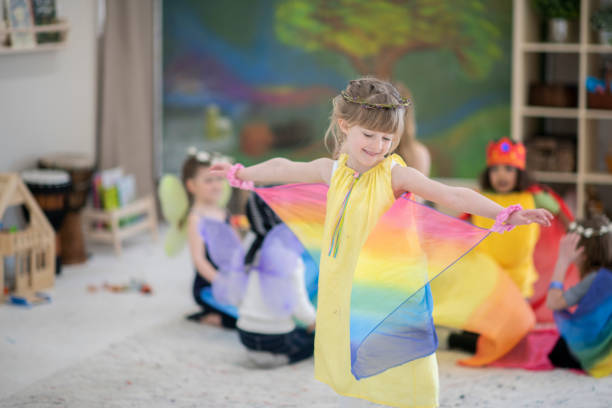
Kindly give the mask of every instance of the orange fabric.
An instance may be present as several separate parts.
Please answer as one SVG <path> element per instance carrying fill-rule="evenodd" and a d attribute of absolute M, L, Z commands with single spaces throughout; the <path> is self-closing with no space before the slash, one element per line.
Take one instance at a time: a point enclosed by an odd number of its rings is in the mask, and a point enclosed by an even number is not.
<path fill-rule="evenodd" d="M 479 366 L 488 364 L 498 359 L 512 349 L 535 325 L 535 317 L 528 303 L 522 300 L 520 292 L 506 274 L 500 273 L 494 290 L 488 297 L 474 312 L 466 323 L 465 330 L 476 332 L 480 334 L 477 346 L 477 351 L 474 356 L 460 361 L 460 364 L 468 366 Z"/>

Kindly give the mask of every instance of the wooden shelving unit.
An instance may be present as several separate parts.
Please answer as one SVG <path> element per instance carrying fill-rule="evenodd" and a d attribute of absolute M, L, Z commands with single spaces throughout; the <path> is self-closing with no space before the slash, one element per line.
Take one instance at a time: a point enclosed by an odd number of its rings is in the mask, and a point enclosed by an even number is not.
<path fill-rule="evenodd" d="M 523 43 L 522 46 L 522 50 L 526 52 L 543 52 L 558 53 L 579 52 L 580 48 L 580 44 L 568 43 Z"/>
<path fill-rule="evenodd" d="M 59 42 L 37 44 L 33 47 L 29 48 L 13 48 L 9 46 L 0 45 L 0 55 L 11 54 L 16 54 L 38 52 L 43 52 L 59 50 L 65 48 L 67 37 L 70 27 L 66 21 L 61 19 L 55 24 L 41 25 L 28 28 L 0 28 L 0 37 L 18 32 L 30 32 L 35 34 L 40 33 L 59 33 Z"/>
<path fill-rule="evenodd" d="M 541 35 L 542 22 L 533 9 L 530 0 L 514 0 L 512 104 L 512 139 L 522 141 L 534 136 L 533 122 L 539 119 L 572 120 L 576 122 L 576 173 L 536 171 L 534 175 L 539 182 L 574 186 L 576 193 L 577 217 L 584 217 L 587 185 L 595 185 L 612 190 L 612 173 L 596 168 L 597 140 L 599 127 L 606 121 L 612 126 L 612 110 L 590 109 L 587 104 L 586 80 L 588 76 L 600 76 L 601 57 L 607 53 L 612 59 L 612 45 L 603 45 L 597 43 L 597 33 L 591 29 L 589 20 L 592 13 L 601 7 L 599 0 L 581 0 L 580 18 L 572 26 L 574 33 L 569 43 L 548 43 Z M 529 105 L 529 85 L 541 79 L 542 67 L 539 63 L 540 55 L 549 56 L 557 56 L 561 55 L 576 61 L 577 71 L 573 81 L 578 91 L 578 105 L 573 108 L 560 108 Z M 609 138 L 606 148 L 612 145 L 612 132 L 605 138 Z"/>
<path fill-rule="evenodd" d="M 95 241 L 113 244 L 116 255 L 121 255 L 121 242 L 126 239 L 145 231 L 149 231 L 155 241 L 157 238 L 158 231 L 157 224 L 157 215 L 155 201 L 152 194 L 132 202 L 124 207 L 108 211 L 99 209 L 90 208 L 86 208 L 83 212 L 82 216 L 85 227 L 85 234 L 88 239 Z M 126 218 L 140 216 L 142 217 L 121 227 L 121 220 Z M 96 225 L 102 223 L 106 224 L 107 228 Z"/>

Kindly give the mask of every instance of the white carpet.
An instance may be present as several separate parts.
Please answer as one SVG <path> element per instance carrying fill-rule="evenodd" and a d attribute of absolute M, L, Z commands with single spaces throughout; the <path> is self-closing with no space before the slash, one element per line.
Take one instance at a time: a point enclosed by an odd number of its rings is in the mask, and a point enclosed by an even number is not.
<path fill-rule="evenodd" d="M 338 407 L 338 398 L 328 387 L 314 380 L 311 360 L 293 366 L 272 370 L 254 370 L 247 362 L 234 332 L 202 326 L 184 320 L 184 314 L 195 310 L 189 295 L 192 273 L 186 252 L 174 260 L 168 260 L 162 254 L 159 243 L 152 245 L 144 238 L 128 246 L 122 258 L 115 258 L 108 247 L 95 247 L 95 256 L 85 265 L 66 269 L 57 283 L 52 303 L 29 310 L 0 305 L 0 407 L 274 407 Z M 441 351 L 439 355 L 442 407 L 608 407 L 612 405 L 612 377 L 599 380 L 561 370 L 539 373 L 516 370 L 463 368 L 454 364 L 460 354 Z M 128 281 L 129 277 L 146 278 L 153 286 L 154 294 L 148 297 L 135 293 L 116 294 L 105 292 L 90 294 L 85 289 L 88 284 Z"/>

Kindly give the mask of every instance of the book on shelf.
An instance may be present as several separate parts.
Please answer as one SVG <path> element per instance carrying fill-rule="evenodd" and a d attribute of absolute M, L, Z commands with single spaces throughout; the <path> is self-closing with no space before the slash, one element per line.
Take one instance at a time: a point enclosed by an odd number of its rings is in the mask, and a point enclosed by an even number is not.
<path fill-rule="evenodd" d="M 32 6 L 35 25 L 48 25 L 57 23 L 56 8 L 56 0 L 32 0 Z M 44 33 L 36 33 L 36 39 L 38 44 L 54 42 L 60 42 L 60 32 L 46 32 Z"/>
<path fill-rule="evenodd" d="M 27 0 L 5 0 L 7 20 L 9 28 L 15 29 L 16 28 L 22 29 L 27 28 L 31 28 L 34 26 L 34 22 L 32 14 L 31 3 Z M 14 31 L 10 33 L 10 39 L 11 47 L 16 49 L 33 48 L 36 46 L 36 42 L 34 33 L 30 31 Z"/>
<path fill-rule="evenodd" d="M 136 184 L 135 177 L 130 174 L 124 174 L 122 168 L 117 167 L 111 169 L 103 170 L 95 174 L 93 178 L 92 193 L 93 208 L 109 211 L 125 207 L 136 200 Z M 142 216 L 136 216 L 124 217 L 119 220 L 120 227 L 138 221 Z M 103 223 L 98 223 L 95 227 L 110 228 L 110 226 Z"/>

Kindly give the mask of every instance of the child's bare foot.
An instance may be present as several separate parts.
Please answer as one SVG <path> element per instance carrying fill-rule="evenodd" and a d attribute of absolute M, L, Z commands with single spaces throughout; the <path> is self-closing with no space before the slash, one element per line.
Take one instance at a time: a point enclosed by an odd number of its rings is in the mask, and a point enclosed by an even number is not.
<path fill-rule="evenodd" d="M 206 324 L 217 327 L 221 327 L 222 325 L 222 319 L 220 315 L 216 313 L 208 313 L 200 319 L 200 323 L 205 324 Z"/>

